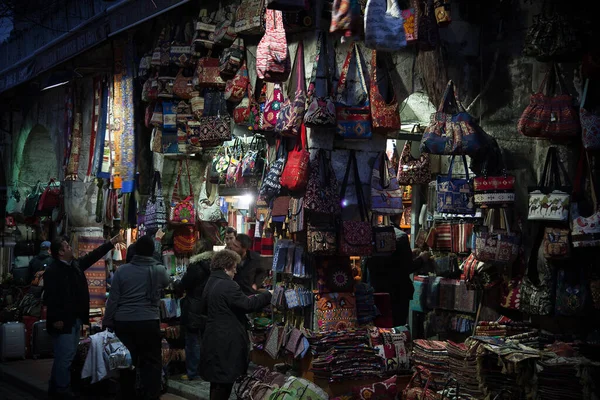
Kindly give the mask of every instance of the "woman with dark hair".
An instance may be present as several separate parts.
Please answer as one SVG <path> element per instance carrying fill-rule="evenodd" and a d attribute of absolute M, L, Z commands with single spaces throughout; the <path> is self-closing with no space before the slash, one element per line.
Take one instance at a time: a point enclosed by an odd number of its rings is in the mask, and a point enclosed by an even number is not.
<path fill-rule="evenodd" d="M 228 400 L 233 386 L 237 378 L 247 372 L 249 349 L 249 339 L 247 333 L 247 321 L 246 314 L 259 311 L 271 302 L 271 292 L 267 291 L 249 297 L 244 294 L 237 283 L 233 279 L 242 257 L 230 250 L 222 250 L 214 254 L 211 263 L 211 275 L 205 287 L 202 298 L 202 314 L 205 318 L 205 325 L 202 330 L 202 355 L 200 363 L 200 370 L 202 378 L 211 383 L 210 390 L 210 400 Z"/>

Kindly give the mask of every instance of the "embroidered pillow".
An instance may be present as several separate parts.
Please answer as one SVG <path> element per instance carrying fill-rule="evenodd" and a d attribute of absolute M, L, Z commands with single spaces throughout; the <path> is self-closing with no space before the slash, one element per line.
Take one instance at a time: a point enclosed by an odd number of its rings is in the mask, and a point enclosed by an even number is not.
<path fill-rule="evenodd" d="M 368 385 L 352 388 L 353 398 L 357 400 L 384 400 L 395 399 L 398 393 L 396 381 L 397 381 L 397 376 L 395 375 L 384 381 L 375 383 Z"/>

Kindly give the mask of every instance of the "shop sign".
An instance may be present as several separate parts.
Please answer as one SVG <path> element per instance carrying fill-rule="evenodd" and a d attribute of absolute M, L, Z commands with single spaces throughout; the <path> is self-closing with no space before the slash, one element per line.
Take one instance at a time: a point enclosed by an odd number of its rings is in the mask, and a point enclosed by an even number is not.
<path fill-rule="evenodd" d="M 168 11 L 173 8 L 188 2 L 190 0 L 155 0 L 151 1 L 143 0 L 139 0 L 130 2 L 112 13 L 109 19 L 110 28 L 110 36 L 117 34 L 124 30 L 128 29 L 153 17 Z"/>

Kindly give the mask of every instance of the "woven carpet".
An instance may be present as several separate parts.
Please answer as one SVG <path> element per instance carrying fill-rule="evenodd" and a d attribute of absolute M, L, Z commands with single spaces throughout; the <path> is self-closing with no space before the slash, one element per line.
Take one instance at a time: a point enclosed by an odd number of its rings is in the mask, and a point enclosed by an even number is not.
<path fill-rule="evenodd" d="M 106 299 L 106 270 L 104 258 L 102 258 L 91 267 L 85 271 L 86 279 L 87 277 L 90 296 L 90 308 L 104 307 Z M 81 257 L 97 248 L 106 241 L 101 237 L 93 237 L 79 236 L 78 241 L 78 257 Z"/>

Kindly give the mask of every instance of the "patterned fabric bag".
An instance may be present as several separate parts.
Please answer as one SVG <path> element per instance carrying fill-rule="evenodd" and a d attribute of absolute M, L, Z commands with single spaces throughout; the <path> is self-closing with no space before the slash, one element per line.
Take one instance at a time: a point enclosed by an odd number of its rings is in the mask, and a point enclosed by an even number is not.
<path fill-rule="evenodd" d="M 357 0 L 334 0 L 331 10 L 331 22 L 329 32 L 343 35 L 342 36 L 343 40 L 357 40 L 364 32 L 364 19 L 362 16 L 362 12 L 360 2 Z"/>
<path fill-rule="evenodd" d="M 230 162 L 230 158 L 228 154 L 228 146 L 223 146 L 218 150 L 211 163 L 210 177 L 209 179 L 210 183 L 217 184 L 221 184 L 225 182 L 226 178 L 227 169 Z"/>
<path fill-rule="evenodd" d="M 584 269 L 580 268 L 567 271 L 561 268 L 558 272 L 556 292 L 556 309 L 555 311 L 557 315 L 572 316 L 581 316 L 585 314 L 585 308 L 588 295 L 587 281 L 585 276 Z"/>
<path fill-rule="evenodd" d="M 223 7 L 224 17 L 217 23 L 215 27 L 213 40 L 216 45 L 223 47 L 231 46 L 236 39 L 237 35 L 235 31 L 234 22 L 235 16 L 237 9 L 237 4 L 232 4 Z"/>
<path fill-rule="evenodd" d="M 414 158 L 411 153 L 412 147 L 411 141 L 407 141 L 403 148 L 397 173 L 398 185 L 411 185 L 428 184 L 431 180 L 430 157 L 429 153 L 421 153 L 418 159 Z"/>
<path fill-rule="evenodd" d="M 290 208 L 289 229 L 290 233 L 296 233 L 304 231 L 305 227 L 304 216 L 303 197 L 298 198 L 292 198 L 290 202 Z"/>
<path fill-rule="evenodd" d="M 558 151 L 556 147 L 549 147 L 543 172 L 538 187 L 529 187 L 529 201 L 528 220 L 560 221 L 567 222 L 569 214 L 571 186 L 569 182 L 569 178 L 564 166 L 558 157 Z M 562 171 L 564 183 L 560 176 Z"/>
<path fill-rule="evenodd" d="M 267 82 L 281 82 L 285 81 L 289 78 L 291 67 L 290 55 L 288 50 L 285 30 L 283 26 L 282 11 L 267 9 L 265 17 L 266 29 L 265 33 L 257 47 L 256 54 L 256 68 L 257 76 Z"/>
<path fill-rule="evenodd" d="M 431 115 L 431 122 L 425 130 L 420 146 L 421 152 L 444 155 L 471 155 L 478 152 L 481 148 L 483 143 L 478 127 L 470 114 L 466 112 L 458 97 L 454 83 L 451 79 L 448 83 L 437 112 Z"/>
<path fill-rule="evenodd" d="M 182 200 L 179 195 L 179 185 L 183 168 L 183 161 L 179 160 L 179 167 L 171 201 L 171 206 L 169 219 L 169 223 L 179 225 L 194 225 L 196 220 L 195 215 L 194 198 L 188 162 L 186 158 L 185 163 L 188 177 L 189 189 L 189 195 Z"/>
<path fill-rule="evenodd" d="M 183 74 L 184 71 L 182 67 L 178 73 L 174 81 L 173 94 L 177 97 L 184 100 L 188 100 L 192 98 L 192 94 L 194 93 L 194 88 L 192 82 L 192 77 L 188 77 Z"/>
<path fill-rule="evenodd" d="M 169 51 L 170 63 L 174 64 L 180 67 L 187 67 L 191 65 L 192 59 L 192 49 L 188 40 L 186 44 L 184 34 L 185 29 L 180 26 L 177 26 L 175 36 L 176 39 L 172 42 Z"/>
<path fill-rule="evenodd" d="M 327 156 L 325 149 L 319 149 L 316 156 L 310 163 L 309 178 L 304 199 L 304 208 L 313 212 L 337 215 L 341 212 L 338 184 L 331 162 Z"/>
<path fill-rule="evenodd" d="M 381 152 L 377 157 L 373 166 L 371 182 L 371 211 L 383 214 L 401 214 L 403 210 L 403 204 L 402 200 L 403 190 L 398 184 L 395 173 L 385 152 Z"/>
<path fill-rule="evenodd" d="M 328 126 L 332 127 L 336 125 L 336 117 L 335 106 L 331 92 L 331 74 L 329 64 L 329 59 L 327 43 L 327 35 L 321 32 L 318 38 L 315 59 L 308 89 L 307 100 L 308 107 L 304 116 L 304 121 L 307 127 L 321 127 Z M 318 79 L 319 61 L 322 58 L 325 62 L 325 71 L 326 91 L 325 96 L 318 96 L 316 92 L 316 80 Z"/>
<path fill-rule="evenodd" d="M 278 115 L 275 130 L 280 134 L 284 136 L 298 136 L 300 132 L 300 128 L 304 117 L 306 101 L 306 90 L 304 66 L 304 59 L 303 42 L 299 41 L 294 68 L 296 72 L 296 88 L 293 99 L 289 97 L 289 92 L 287 98 L 281 106 L 281 109 Z"/>
<path fill-rule="evenodd" d="M 176 254 L 180 256 L 187 255 L 193 255 L 196 241 L 196 235 L 195 230 L 193 226 L 180 226 L 175 229 L 173 236 L 173 248 Z"/>
<path fill-rule="evenodd" d="M 264 0 L 242 0 L 242 1 L 237 9 L 234 26 L 235 28 L 235 32 L 239 35 L 261 35 L 264 31 L 265 25 L 265 20 L 264 20 L 266 12 Z"/>
<path fill-rule="evenodd" d="M 388 256 L 392 254 L 396 249 L 396 238 L 395 231 L 393 226 L 377 226 L 372 228 L 373 232 L 373 239 L 374 245 L 373 256 Z"/>
<path fill-rule="evenodd" d="M 368 218 L 368 210 L 365 203 L 362 185 L 360 179 L 356 157 L 355 150 L 350 150 L 349 158 L 340 194 L 340 198 L 345 199 L 348 182 L 351 168 L 353 171 L 354 181 L 361 221 L 343 221 L 340 237 L 339 254 L 346 256 L 370 256 L 373 250 L 372 237 L 372 225 Z"/>
<path fill-rule="evenodd" d="M 197 67 L 194 75 L 193 82 L 196 89 L 200 90 L 206 88 L 212 88 L 220 90 L 224 90 L 226 86 L 225 81 L 221 78 L 219 68 L 219 59 L 211 57 L 209 51 L 209 55 L 198 60 Z"/>
<path fill-rule="evenodd" d="M 315 255 L 333 255 L 337 254 L 337 230 L 334 224 L 326 223 L 315 224 L 308 224 L 307 231 L 307 244 L 308 252 Z"/>
<path fill-rule="evenodd" d="M 270 165 L 269 170 L 264 179 L 259 192 L 259 198 L 269 204 L 279 194 L 281 187 L 280 179 L 286 163 L 286 157 L 285 144 L 279 141 L 276 150 L 276 160 Z"/>
<path fill-rule="evenodd" d="M 282 186 L 293 192 L 301 191 L 305 189 L 308 181 L 309 166 L 310 160 L 310 153 L 308 149 L 306 133 L 306 127 L 302 124 L 300 138 L 296 138 L 296 145 L 292 151 L 288 153 L 286 164 L 281 176 L 280 182 Z"/>
<path fill-rule="evenodd" d="M 241 101 L 248 92 L 248 87 L 250 83 L 248 75 L 248 71 L 244 60 L 241 66 L 233 78 L 227 81 L 224 94 L 224 99 L 228 101 L 233 103 L 237 103 Z"/>
<path fill-rule="evenodd" d="M 571 247 L 569 237 L 570 229 L 551 227 L 545 227 L 544 230 L 542 246 L 544 250 L 545 258 L 551 260 L 559 260 L 569 258 L 571 254 Z"/>
<path fill-rule="evenodd" d="M 241 38 L 238 38 L 233 44 L 222 52 L 219 61 L 219 68 L 220 76 L 225 82 L 233 78 L 241 67 L 245 58 L 245 48 Z"/>
<path fill-rule="evenodd" d="M 519 119 L 517 127 L 519 132 L 524 136 L 535 137 L 542 137 L 554 139 L 561 139 L 570 138 L 578 135 L 580 128 L 578 113 L 573 105 L 574 101 L 572 96 L 563 90 L 565 84 L 555 63 L 554 65 L 546 74 L 536 94 L 531 95 L 529 104 L 525 109 Z M 545 93 L 548 79 L 551 75 L 556 78 L 560 94 L 549 94 Z"/>
<path fill-rule="evenodd" d="M 357 326 L 356 302 L 354 293 L 325 293 L 315 295 L 315 317 L 317 321 L 318 330 L 321 332 L 330 331 L 344 331 Z"/>
<path fill-rule="evenodd" d="M 407 46 L 404 22 L 397 0 L 368 0 L 365 11 L 365 43 L 366 47 L 377 50 L 392 52 L 400 50 Z"/>
<path fill-rule="evenodd" d="M 197 209 L 198 211 L 198 221 L 216 222 L 223 218 L 223 214 L 220 207 L 219 200 L 219 193 L 218 184 L 213 184 L 209 182 L 209 179 L 211 164 L 207 164 L 203 181 L 201 186 Z M 212 186 L 210 196 L 207 192 L 207 187 L 209 183 Z"/>
<path fill-rule="evenodd" d="M 163 228 L 167 222 L 167 210 L 162 191 L 160 172 L 156 171 L 155 170 L 151 194 L 146 203 L 145 216 L 145 225 L 147 230 Z"/>
<path fill-rule="evenodd" d="M 474 253 L 477 260 L 484 262 L 491 262 L 505 264 L 510 264 L 515 261 L 518 255 L 521 238 L 519 234 L 515 232 L 511 232 L 506 213 L 503 209 L 499 210 L 502 220 L 500 225 L 504 224 L 504 229 L 498 230 L 494 230 L 494 216 L 495 210 L 493 209 L 488 211 L 483 229 L 476 232 L 475 245 L 475 249 Z"/>
<path fill-rule="evenodd" d="M 241 162 L 242 176 L 246 178 L 249 177 L 260 176 L 264 173 L 265 165 L 265 141 L 256 136 L 254 136 L 246 152 L 243 157 Z"/>
<path fill-rule="evenodd" d="M 365 78 L 363 71 L 363 64 L 361 52 L 356 42 L 350 48 L 342 68 L 338 83 L 336 94 L 336 106 L 337 134 L 345 139 L 356 140 L 370 139 L 372 136 L 371 111 Z M 360 80 L 362 91 L 361 95 L 356 98 L 353 105 L 349 104 L 344 92 L 354 92 L 346 89 L 349 67 L 354 55 L 356 55 L 356 61 L 358 69 L 358 79 Z"/>
<path fill-rule="evenodd" d="M 379 132 L 398 131 L 401 127 L 399 104 L 396 97 L 393 84 L 391 77 L 388 72 L 388 91 L 392 93 L 393 97 L 389 103 L 381 93 L 379 89 L 379 83 L 377 77 L 377 52 L 373 50 L 371 61 L 370 97 L 372 125 L 374 131 Z M 371 2 L 380 0 L 370 0 Z"/>
<path fill-rule="evenodd" d="M 575 180 L 575 186 L 573 196 L 575 201 L 571 202 L 571 238 L 573 247 L 600 247 L 600 211 L 598 207 L 596 187 L 595 188 L 594 180 L 589 167 L 589 161 L 587 161 L 587 154 L 581 154 Z M 587 165 L 588 177 L 592 202 L 592 209 L 594 212 L 588 217 L 580 215 L 578 201 L 583 198 L 583 181 L 584 183 L 583 170 L 585 165 Z"/>
<path fill-rule="evenodd" d="M 500 306 L 507 309 L 520 310 L 521 293 L 521 289 L 522 277 L 520 276 L 511 279 L 506 283 L 503 289 L 502 298 L 500 302 Z"/>
<path fill-rule="evenodd" d="M 268 82 L 266 85 L 266 100 L 260 129 L 263 131 L 274 131 L 277 123 L 279 113 L 280 113 L 282 105 L 284 101 L 281 84 Z"/>
<path fill-rule="evenodd" d="M 482 170 L 482 176 L 475 177 L 473 182 L 474 192 L 474 200 L 476 205 L 481 208 L 498 207 L 507 207 L 513 205 L 515 200 L 515 177 L 507 174 L 506 169 L 503 170 L 503 176 L 487 176 L 487 162 Z"/>
<path fill-rule="evenodd" d="M 543 247 L 540 246 L 531 254 L 527 272 L 523 279 L 521 287 L 521 294 L 520 303 L 522 312 L 532 315 L 550 315 L 554 309 L 554 302 L 555 280 L 553 267 L 545 260 Z"/>
<path fill-rule="evenodd" d="M 600 150 L 600 115 L 599 115 L 593 111 L 585 109 L 585 103 L 587 96 L 589 83 L 589 79 L 586 79 L 583 93 L 580 104 L 580 115 L 579 113 L 582 131 L 582 139 L 585 150 Z"/>
<path fill-rule="evenodd" d="M 452 156 L 447 176 L 438 175 L 437 180 L 437 209 L 438 213 L 462 214 L 475 214 L 475 209 L 473 188 L 472 181 L 469 177 L 469 171 L 465 156 L 462 156 L 463 163 L 466 175 L 466 178 L 453 178 L 452 174 L 455 156 Z"/>

